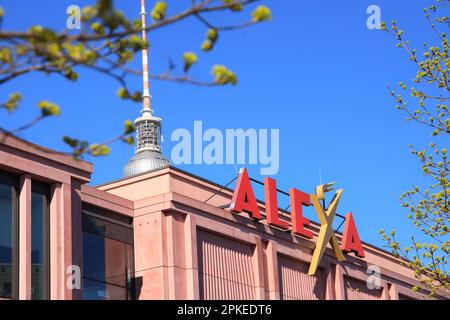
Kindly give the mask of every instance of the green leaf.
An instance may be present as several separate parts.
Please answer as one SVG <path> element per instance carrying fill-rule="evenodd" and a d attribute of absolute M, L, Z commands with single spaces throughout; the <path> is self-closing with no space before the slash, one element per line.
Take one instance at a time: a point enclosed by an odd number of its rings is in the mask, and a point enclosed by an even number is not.
<path fill-rule="evenodd" d="M 234 0 L 223 0 L 224 3 L 230 5 L 230 10 L 235 11 L 242 11 L 243 7 L 243 5 L 242 4 L 237 2 Z"/>
<path fill-rule="evenodd" d="M 122 88 L 119 88 L 117 92 L 117 96 L 122 99 L 128 99 L 130 98 L 130 94 L 128 90 L 124 87 L 120 87 Z"/>
<path fill-rule="evenodd" d="M 135 102 L 139 102 L 142 101 L 142 93 L 140 91 L 136 91 L 131 95 L 130 99 Z"/>
<path fill-rule="evenodd" d="M 91 24 L 91 28 L 95 33 L 100 34 L 104 34 L 104 30 L 105 31 L 103 26 L 99 23 L 97 22 L 95 22 Z"/>
<path fill-rule="evenodd" d="M 81 17 L 82 21 L 86 22 L 94 18 L 98 15 L 98 11 L 97 8 L 91 6 L 87 6 L 83 8 L 82 9 L 82 15 Z"/>
<path fill-rule="evenodd" d="M 264 6 L 258 6 L 252 13 L 252 21 L 255 22 L 260 22 L 272 20 L 272 16 L 271 11 L 268 7 Z"/>
<path fill-rule="evenodd" d="M 64 71 L 64 76 L 69 80 L 74 81 L 78 80 L 79 75 L 78 74 L 77 72 L 74 72 L 72 68 L 66 68 Z"/>
<path fill-rule="evenodd" d="M 211 28 L 211 29 L 208 30 L 206 35 L 209 40 L 213 41 L 213 42 L 217 40 L 218 36 L 218 33 L 216 29 Z"/>
<path fill-rule="evenodd" d="M 110 154 L 110 148 L 106 145 L 94 144 L 90 146 L 89 151 L 90 154 L 95 157 L 102 156 L 106 156 Z"/>
<path fill-rule="evenodd" d="M 10 49 L 8 48 L 1 48 L 0 51 L 0 62 L 4 64 L 11 64 L 13 61 L 13 56 Z"/>
<path fill-rule="evenodd" d="M 216 83 L 221 84 L 223 85 L 228 84 L 236 85 L 238 81 L 237 78 L 236 74 L 225 67 L 226 66 L 220 65 L 214 65 L 212 69 L 212 75 L 214 76 L 215 80 Z"/>
<path fill-rule="evenodd" d="M 130 145 L 134 145 L 135 144 L 135 140 L 133 136 L 127 136 L 129 137 L 122 138 L 122 141 Z"/>
<path fill-rule="evenodd" d="M 38 103 L 38 107 L 41 111 L 41 113 L 43 117 L 54 116 L 59 116 L 61 112 L 59 106 L 53 103 L 43 100 L 45 101 L 41 101 Z"/>
<path fill-rule="evenodd" d="M 211 51 L 213 49 L 214 43 L 209 39 L 207 39 L 202 43 L 201 48 L 202 50 L 206 52 Z"/>
<path fill-rule="evenodd" d="M 63 139 L 64 143 L 68 145 L 69 147 L 73 149 L 73 156 L 76 158 L 82 158 L 83 154 L 85 154 L 88 147 L 89 147 L 89 143 L 86 141 L 81 141 L 77 139 L 71 138 L 67 136 L 64 136 Z"/>
<path fill-rule="evenodd" d="M 184 64 L 184 68 L 183 68 L 185 72 L 188 72 L 191 67 L 198 61 L 198 58 L 196 54 L 192 52 L 185 52 L 182 57 Z"/>
<path fill-rule="evenodd" d="M 125 126 L 124 135 L 126 135 L 134 133 L 136 129 L 132 121 L 130 120 L 126 120 L 125 122 Z"/>
<path fill-rule="evenodd" d="M 72 148 L 76 148 L 78 146 L 79 142 L 79 140 L 70 138 L 71 137 L 65 136 L 63 138 L 64 143 L 65 143 Z"/>
<path fill-rule="evenodd" d="M 154 20 L 159 21 L 164 19 L 166 15 L 167 9 L 167 3 L 165 2 L 157 2 L 153 8 L 151 12 L 151 16 Z"/>
<path fill-rule="evenodd" d="M 13 93 L 9 95 L 8 100 L 7 102 L 2 105 L 1 106 L 5 108 L 8 112 L 13 112 L 16 108 L 17 110 L 18 106 L 22 99 L 22 95 L 19 93 Z"/>

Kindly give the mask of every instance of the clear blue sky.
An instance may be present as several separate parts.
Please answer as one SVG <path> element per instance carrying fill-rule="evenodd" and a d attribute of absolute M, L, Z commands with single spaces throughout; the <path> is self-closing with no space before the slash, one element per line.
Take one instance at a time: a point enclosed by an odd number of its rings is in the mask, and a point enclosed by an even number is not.
<path fill-rule="evenodd" d="M 269 0 L 263 2 L 272 9 L 274 21 L 222 35 L 215 51 L 206 55 L 199 50 L 205 30 L 193 19 L 151 34 L 151 67 L 153 71 L 164 72 L 169 56 L 177 62 L 184 51 L 196 51 L 201 62 L 192 69 L 192 76 L 209 79 L 210 66 L 216 63 L 225 64 L 239 75 L 239 85 L 235 87 L 205 88 L 162 82 L 152 82 L 153 102 L 157 115 L 164 119 L 165 153 L 171 155 L 170 133 L 177 128 L 192 129 L 194 120 L 202 120 L 205 128 L 280 128 L 281 152 L 277 186 L 284 189 L 295 187 L 311 193 L 319 182 L 319 167 L 324 181 L 335 181 L 345 189 L 339 212 L 353 212 L 362 240 L 381 245 L 378 228 L 395 229 L 407 236 L 414 230 L 399 202 L 399 195 L 416 183 L 424 182 L 418 162 L 407 150 L 410 143 L 421 149 L 431 141 L 428 131 L 415 124 L 404 122 L 405 115 L 396 110 L 386 88 L 387 84 L 395 85 L 400 81 L 408 82 L 414 75 L 414 69 L 403 52 L 395 47 L 393 39 L 383 32 L 366 29 L 366 9 L 371 3 L 381 6 L 383 20 L 389 21 L 395 18 L 417 45 L 432 36 L 423 17 L 423 7 L 430 1 L 390 0 L 325 1 Z M 14 91 L 21 91 L 25 98 L 19 111 L 12 117 L 1 113 L 0 124 L 12 128 L 37 115 L 36 102 L 44 98 L 57 103 L 63 108 L 61 118 L 49 120 L 22 134 L 23 138 L 51 148 L 66 150 L 60 137 L 65 134 L 95 141 L 104 141 L 122 130 L 124 119 L 135 119 L 140 109 L 140 105 L 122 101 L 114 95 L 119 85 L 112 80 L 91 72 L 82 71 L 79 83 L 70 83 L 56 76 L 28 75 L 0 87 L 1 100 Z M 71 4 L 86 5 L 94 0 L 48 0 L 44 1 L 1 1 L 6 13 L 3 29 L 26 29 L 34 23 L 61 29 L 65 26 L 67 6 Z M 133 153 L 133 148 L 116 142 L 109 157 L 101 159 L 87 159 L 96 165 L 92 183 L 97 184 L 120 178 L 124 166 Z M 219 183 L 225 183 L 236 174 L 233 166 L 188 165 L 180 168 Z M 130 17 L 138 17 L 139 0 L 114 1 Z M 169 14 L 191 2 L 185 1 L 169 1 Z M 129 79 L 130 89 L 137 90 L 142 86 L 138 77 Z M 259 167 L 249 167 L 251 175 L 259 179 Z"/>

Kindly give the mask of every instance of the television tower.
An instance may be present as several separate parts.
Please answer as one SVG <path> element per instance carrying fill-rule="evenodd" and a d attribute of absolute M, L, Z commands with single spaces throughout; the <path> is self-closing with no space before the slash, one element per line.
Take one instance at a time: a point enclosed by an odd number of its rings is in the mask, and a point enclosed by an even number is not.
<path fill-rule="evenodd" d="M 142 48 L 142 63 L 143 67 L 142 71 L 143 81 L 143 108 L 141 111 L 141 116 L 135 120 L 136 134 L 136 144 L 135 155 L 129 161 L 125 167 L 123 173 L 124 178 L 140 174 L 149 171 L 169 166 L 171 162 L 162 154 L 161 143 L 162 134 L 161 129 L 162 119 L 153 115 L 152 104 L 152 98 L 150 94 L 149 69 L 149 61 L 148 44 Z M 141 0 L 142 39 L 145 44 L 147 41 L 147 14 L 145 4 L 145 0 Z"/>

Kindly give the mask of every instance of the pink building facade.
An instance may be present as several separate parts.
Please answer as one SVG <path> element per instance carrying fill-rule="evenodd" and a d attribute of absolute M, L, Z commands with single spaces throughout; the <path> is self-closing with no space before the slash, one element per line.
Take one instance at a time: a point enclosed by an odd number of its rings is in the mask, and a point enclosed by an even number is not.
<path fill-rule="evenodd" d="M 301 300 L 338 299 L 424 299 L 423 294 L 411 291 L 412 286 L 418 285 L 411 270 L 403 266 L 400 261 L 388 253 L 363 242 L 365 257 L 361 259 L 349 253 L 344 262 L 338 262 L 331 248 L 327 249 L 314 277 L 307 274 L 319 229 L 313 222 L 309 229 L 314 233 L 313 239 L 306 239 L 253 220 L 246 213 L 236 214 L 229 211 L 233 191 L 209 181 L 172 167 L 168 167 L 93 187 L 88 185 L 94 168 L 91 164 L 10 136 L 0 136 L 0 216 L 3 236 L 0 236 L 0 297 L 8 299 L 240 299 L 246 300 L 277 299 Z M 371 266 L 377 267 L 381 274 L 380 287 L 369 289 L 367 269 Z M 264 217 L 264 203 L 259 204 Z M 341 234 L 335 234 L 340 242 Z"/>

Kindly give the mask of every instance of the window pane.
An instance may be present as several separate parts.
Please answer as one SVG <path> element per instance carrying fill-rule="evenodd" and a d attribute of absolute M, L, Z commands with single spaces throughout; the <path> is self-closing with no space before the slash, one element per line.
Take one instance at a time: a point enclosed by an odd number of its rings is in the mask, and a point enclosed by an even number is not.
<path fill-rule="evenodd" d="M 129 234 L 132 233 L 131 225 L 128 227 L 122 223 L 115 223 L 109 220 L 105 220 L 87 214 L 83 214 L 83 299 L 126 299 L 131 297 L 131 291 L 131 282 L 134 270 L 134 249 L 132 244 L 129 244 Z"/>
<path fill-rule="evenodd" d="M 17 263 L 17 225 L 16 221 L 18 213 L 17 210 L 17 197 L 15 185 L 9 178 L 0 176 L 0 297 L 7 298 L 17 298 L 17 276 L 18 272 Z"/>
<path fill-rule="evenodd" d="M 104 220 L 90 216 L 86 214 L 83 214 L 82 222 L 83 224 L 83 231 L 103 237 L 126 243 L 132 244 L 132 236 L 130 238 L 130 232 L 132 234 L 132 229 L 123 225 Z"/>
<path fill-rule="evenodd" d="M 91 280 L 84 279 L 83 284 L 83 299 L 86 300 L 127 300 L 127 295 L 126 288 L 105 283 Z"/>
<path fill-rule="evenodd" d="M 48 189 L 45 185 L 37 184 L 33 182 L 32 189 L 32 226 L 31 230 L 32 242 L 32 267 L 31 271 L 32 279 L 32 299 L 48 299 L 48 294 L 49 283 L 48 270 L 49 236 L 48 232 L 49 228 L 49 218 Z"/>
<path fill-rule="evenodd" d="M 125 287 L 127 286 L 127 275 L 129 268 L 127 264 L 126 244 L 113 240 L 109 239 L 105 239 L 105 281 L 108 283 L 118 285 Z"/>
<path fill-rule="evenodd" d="M 106 238 L 86 232 L 83 232 L 83 245 L 84 249 L 83 260 L 83 276 L 90 279 L 127 287 L 127 274 L 130 270 L 130 266 L 127 265 L 127 244 L 107 238 Z"/>

